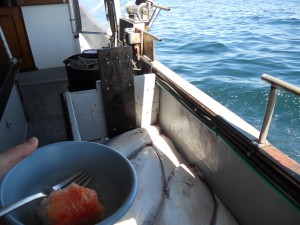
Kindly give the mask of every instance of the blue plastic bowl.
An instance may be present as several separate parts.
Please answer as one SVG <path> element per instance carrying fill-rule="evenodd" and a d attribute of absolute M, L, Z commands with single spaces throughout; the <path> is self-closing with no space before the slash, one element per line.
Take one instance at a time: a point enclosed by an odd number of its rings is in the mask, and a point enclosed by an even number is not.
<path fill-rule="evenodd" d="M 40 191 L 45 187 L 52 186 L 68 177 L 78 171 L 83 170 L 91 174 L 94 178 L 88 186 L 97 192 L 101 202 L 105 209 L 104 214 L 104 219 L 97 225 L 112 224 L 121 219 L 124 214 L 129 210 L 134 201 L 137 191 L 137 177 L 133 167 L 128 159 L 118 152 L 106 146 L 100 144 L 89 142 L 79 142 L 72 141 L 57 143 L 45 146 L 38 149 L 29 157 L 23 160 L 9 171 L 3 178 L 0 183 L 0 207 Z M 21 207 L 4 216 L 5 223 L 11 225 L 27 224 L 36 225 L 41 224 L 40 220 L 36 217 L 35 209 L 39 204 L 42 199 L 38 199 Z"/>

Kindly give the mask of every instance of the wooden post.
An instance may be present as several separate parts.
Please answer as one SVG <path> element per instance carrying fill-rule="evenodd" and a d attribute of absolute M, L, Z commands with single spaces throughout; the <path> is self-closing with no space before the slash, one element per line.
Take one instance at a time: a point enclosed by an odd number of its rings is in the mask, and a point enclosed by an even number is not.
<path fill-rule="evenodd" d="M 115 136 L 129 130 L 136 128 L 136 118 L 135 101 L 134 84 L 132 62 L 132 49 L 130 45 L 129 47 L 122 47 L 98 50 L 98 57 L 101 74 L 101 82 L 103 97 L 108 133 L 109 137 Z"/>

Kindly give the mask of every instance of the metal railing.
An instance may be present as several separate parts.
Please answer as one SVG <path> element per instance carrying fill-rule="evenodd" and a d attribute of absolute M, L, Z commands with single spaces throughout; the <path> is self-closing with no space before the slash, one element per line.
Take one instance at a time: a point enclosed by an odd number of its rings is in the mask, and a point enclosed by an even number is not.
<path fill-rule="evenodd" d="M 259 145 L 264 145 L 266 144 L 266 140 L 270 126 L 271 121 L 275 106 L 277 96 L 278 88 L 281 88 L 295 95 L 300 96 L 300 88 L 296 86 L 283 81 L 279 79 L 273 77 L 267 74 L 262 74 L 261 78 L 271 84 L 269 96 L 266 109 L 262 126 L 259 137 L 258 142 Z"/>
<path fill-rule="evenodd" d="M 4 34 L 1 25 L 0 27 L 0 39 L 3 44 L 5 50 L 8 58 L 9 60 L 13 58 L 12 54 L 8 45 L 6 38 Z"/>

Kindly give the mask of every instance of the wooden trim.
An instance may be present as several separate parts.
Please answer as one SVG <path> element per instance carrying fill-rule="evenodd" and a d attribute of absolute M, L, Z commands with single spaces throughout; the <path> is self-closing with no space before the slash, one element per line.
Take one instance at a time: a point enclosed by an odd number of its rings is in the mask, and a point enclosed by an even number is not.
<path fill-rule="evenodd" d="M 21 11 L 19 7 L 4 7 L 0 9 L 0 22 L 4 34 L 13 57 L 17 58 L 22 61 L 21 64 L 21 70 L 31 70 L 36 68 L 34 62 L 33 56 L 31 50 L 26 30 Z M 8 60 L 6 54 L 1 60 L 1 62 Z M 0 46 L 1 52 L 5 51 L 2 46 Z"/>
<path fill-rule="evenodd" d="M 17 0 L 18 5 L 21 6 L 37 5 L 54 4 L 61 4 L 68 3 L 68 0 Z"/>

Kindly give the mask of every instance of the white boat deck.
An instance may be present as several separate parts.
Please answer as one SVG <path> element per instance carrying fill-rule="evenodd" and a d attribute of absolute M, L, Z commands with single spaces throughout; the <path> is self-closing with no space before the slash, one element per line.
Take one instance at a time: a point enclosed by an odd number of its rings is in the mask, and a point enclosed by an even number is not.
<path fill-rule="evenodd" d="M 69 118 L 72 130 L 73 139 L 79 141 L 93 141 L 105 144 L 121 153 L 131 161 L 135 168 L 138 178 L 138 192 L 134 203 L 129 212 L 116 224 L 120 225 L 126 224 L 135 225 L 154 224 L 161 225 L 165 224 L 180 225 L 186 224 L 193 225 L 233 225 L 237 223 L 231 214 L 213 192 L 205 182 L 205 178 L 201 172 L 194 166 L 188 163 L 175 148 L 173 143 L 162 131 L 159 125 L 154 126 L 149 124 L 155 124 L 157 113 L 153 113 L 158 110 L 158 100 L 159 96 L 157 88 L 155 85 L 155 74 L 150 74 L 135 77 L 135 87 L 137 119 L 138 128 L 129 131 L 108 140 L 103 137 L 107 137 L 105 122 L 105 115 L 103 107 L 100 81 L 97 81 L 96 89 L 76 92 L 65 92 L 65 98 L 67 105 Z"/>
<path fill-rule="evenodd" d="M 147 128 L 138 128 L 118 136 L 110 140 L 106 144 L 124 155 L 131 161 L 135 168 L 138 178 L 138 191 L 137 196 L 133 205 L 129 211 L 117 224 L 119 225 L 128 224 L 132 225 L 139 224 L 157 224 L 161 225 L 166 224 L 176 224 L 180 225 L 187 224 L 207 225 L 214 224 L 218 225 L 233 224 L 237 224 L 237 222 L 219 199 L 212 192 L 208 185 L 205 184 L 205 178 L 201 172 L 196 167 L 188 164 L 176 150 L 171 140 L 163 134 L 158 126 L 151 126 Z"/>

